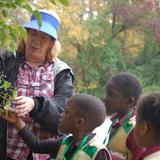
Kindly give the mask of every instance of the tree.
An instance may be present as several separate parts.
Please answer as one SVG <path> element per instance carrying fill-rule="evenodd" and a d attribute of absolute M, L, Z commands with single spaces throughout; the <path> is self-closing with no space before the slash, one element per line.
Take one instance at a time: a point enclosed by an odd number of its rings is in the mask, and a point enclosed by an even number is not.
<path fill-rule="evenodd" d="M 156 67 L 159 63 L 159 43 L 158 39 L 160 38 L 159 30 L 159 5 L 155 5 L 157 2 L 152 0 L 152 3 L 148 3 L 149 1 L 140 1 L 114 0 L 110 0 L 106 5 L 104 11 L 102 6 L 101 10 L 96 17 L 91 16 L 86 22 L 86 27 L 89 33 L 88 38 L 85 45 L 79 45 L 79 51 L 76 58 L 76 62 L 75 69 L 76 73 L 77 81 L 76 87 L 79 92 L 85 92 L 94 94 L 98 96 L 103 97 L 104 93 L 104 87 L 108 79 L 114 74 L 118 72 L 125 71 L 129 71 L 134 73 L 138 75 L 146 91 L 150 86 L 156 86 L 156 82 L 160 76 L 158 70 L 155 71 Z"/>
<path fill-rule="evenodd" d="M 102 97 L 104 96 L 105 88 L 108 79 L 114 74 L 123 70 L 125 70 L 125 64 L 121 48 L 122 48 L 121 43 L 115 39 L 113 41 L 111 38 L 110 11 L 106 15 L 107 8 L 101 7 L 101 13 L 100 11 L 96 18 L 94 17 L 89 19 L 84 23 L 89 33 L 88 38 L 84 45 L 80 45 L 79 47 L 79 51 L 76 57 L 75 73 L 77 82 L 76 84 L 76 88 L 78 92 L 85 92 L 93 94 L 97 96 Z"/>
<path fill-rule="evenodd" d="M 139 50 L 137 50 L 137 52 L 136 56 L 133 56 L 129 55 L 129 50 L 123 52 L 128 54 L 126 54 L 127 64 L 127 69 L 128 67 L 131 72 L 133 72 L 139 76 L 142 83 L 145 91 L 151 91 L 158 90 L 159 88 L 159 80 L 160 76 L 159 72 L 156 68 L 159 66 L 160 60 L 159 61 L 160 49 L 159 45 L 160 39 L 160 15 L 159 8 L 160 8 L 158 0 L 134 0 L 130 3 L 126 1 L 120 0 L 121 1 L 115 3 L 113 8 L 113 12 L 115 23 L 113 23 L 113 38 L 117 38 L 127 33 L 131 33 L 129 32 L 134 30 L 135 36 L 137 32 L 141 37 L 141 45 L 139 46 Z M 125 41 L 125 44 L 128 44 L 128 40 L 127 42 L 128 36 L 124 36 L 127 37 L 122 41 Z"/>

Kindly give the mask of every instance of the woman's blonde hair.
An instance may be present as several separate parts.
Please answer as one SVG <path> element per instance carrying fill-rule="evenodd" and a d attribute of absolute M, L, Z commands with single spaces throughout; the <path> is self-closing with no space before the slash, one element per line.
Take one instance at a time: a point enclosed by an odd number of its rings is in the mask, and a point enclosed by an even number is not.
<path fill-rule="evenodd" d="M 55 59 L 55 58 L 59 56 L 59 54 L 61 51 L 61 45 L 59 41 L 60 40 L 54 40 L 53 43 L 53 47 L 52 48 L 48 50 L 47 55 L 47 60 L 51 60 L 51 61 Z M 19 41 L 17 49 L 17 51 L 23 54 L 25 54 L 25 45 L 26 47 L 25 41 L 21 38 Z"/>
<path fill-rule="evenodd" d="M 50 49 L 49 50 L 47 54 L 47 59 L 50 60 L 54 60 L 57 56 L 58 58 L 60 51 L 61 53 L 61 45 L 59 41 L 60 40 L 55 40 L 52 48 Z"/>

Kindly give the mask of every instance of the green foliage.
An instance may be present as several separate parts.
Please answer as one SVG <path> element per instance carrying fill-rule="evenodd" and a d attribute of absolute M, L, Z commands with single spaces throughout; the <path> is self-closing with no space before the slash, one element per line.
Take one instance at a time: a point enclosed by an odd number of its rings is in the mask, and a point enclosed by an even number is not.
<path fill-rule="evenodd" d="M 62 4 L 68 6 L 69 5 L 69 1 L 67 0 L 59 0 Z"/>
<path fill-rule="evenodd" d="M 12 86 L 10 82 L 9 84 L 9 82 L 5 80 L 5 77 L 2 73 L 0 76 L 0 101 L 1 99 L 0 107 L 0 111 L 3 111 L 5 108 L 5 110 L 9 110 L 11 106 L 12 102 L 17 95 L 18 91 L 17 93 L 17 89 Z"/>
<path fill-rule="evenodd" d="M 160 66 L 160 50 L 159 43 L 154 36 L 152 32 L 148 28 L 146 21 L 151 17 L 147 13 L 148 19 L 142 16 L 136 16 L 134 14 L 139 15 L 136 11 L 135 5 L 133 9 L 130 3 L 130 9 L 132 9 L 132 12 L 123 6 L 117 6 L 117 10 L 122 12 L 116 12 L 121 19 L 114 17 L 113 11 L 112 11 L 114 3 L 118 3 L 116 0 L 114 2 L 110 1 L 109 2 L 104 10 L 102 9 L 98 16 L 94 19 L 90 19 L 86 22 L 86 26 L 89 32 L 89 37 L 86 43 L 79 47 L 79 52 L 76 59 L 76 64 L 75 68 L 77 80 L 76 86 L 78 92 L 85 92 L 90 93 L 96 95 L 100 97 L 104 97 L 106 83 L 111 76 L 116 73 L 124 71 L 128 71 L 137 75 L 141 82 L 145 92 L 158 91 L 160 88 L 160 80 L 159 82 L 160 74 L 158 69 Z M 127 15 L 122 11 L 126 11 L 131 17 L 127 22 Z M 135 34 L 140 35 L 140 37 L 137 36 L 136 43 L 133 43 L 136 37 L 132 35 Z M 142 15 L 145 13 L 145 10 L 138 10 Z M 121 20 L 125 20 L 124 22 Z M 133 34 L 126 34 L 131 33 Z"/>
<path fill-rule="evenodd" d="M 14 14 L 13 14 L 16 9 L 23 8 L 27 9 L 30 12 L 32 12 L 32 7 L 30 3 L 28 1 L 24 0 L 16 0 L 12 1 L 8 0 L 5 0 L 0 2 L 0 46 L 4 48 L 6 48 L 13 51 L 15 50 L 17 46 L 18 38 L 21 34 L 25 41 L 26 39 L 26 32 L 23 28 L 23 27 L 18 24 L 16 24 L 13 20 Z"/>
<path fill-rule="evenodd" d="M 104 97 L 105 92 L 106 84 L 108 80 L 114 74 L 118 72 L 123 71 L 127 68 L 126 67 L 124 59 L 122 52 L 122 46 L 120 42 L 115 39 L 115 40 L 111 39 L 111 30 L 109 22 L 109 14 L 108 16 L 104 10 L 97 18 L 98 19 L 90 19 L 86 25 L 90 34 L 88 40 L 84 46 L 81 46 L 80 52 L 77 56 L 76 61 L 76 63 L 78 70 L 76 70 L 77 83 L 76 87 L 78 92 L 84 92 L 93 94 L 100 97 Z"/>
<path fill-rule="evenodd" d="M 120 46 L 113 47 L 113 44 L 111 43 L 109 44 L 97 47 L 92 46 L 92 44 L 88 44 L 87 49 L 82 51 L 78 56 L 77 58 L 78 60 L 77 61 L 79 65 L 80 71 L 81 69 L 81 74 L 75 75 L 79 78 L 80 77 L 81 81 L 85 82 L 78 88 L 79 92 L 84 92 L 91 93 L 98 96 L 103 97 L 104 95 L 106 84 L 109 78 L 114 74 L 120 71 L 125 70 L 125 64 L 122 53 L 120 52 L 121 48 L 118 47 Z M 82 74 L 83 76 L 82 78 L 81 76 Z"/>
<path fill-rule="evenodd" d="M 144 91 L 147 92 L 158 91 L 160 88 L 160 83 L 159 79 L 160 77 L 160 73 L 158 69 L 160 66 L 160 48 L 158 43 L 154 41 L 151 37 L 147 39 L 147 37 L 146 36 L 146 41 L 143 49 L 139 55 L 134 61 L 133 65 L 130 68 L 131 70 L 137 74 L 141 81 L 144 88 Z"/>
<path fill-rule="evenodd" d="M 39 29 L 42 25 L 42 17 L 40 13 L 39 14 L 38 10 L 35 10 L 33 13 L 35 16 L 38 22 Z"/>
<path fill-rule="evenodd" d="M 17 25 L 18 30 L 20 33 L 22 37 L 26 42 L 27 39 L 27 34 L 25 29 L 21 26 Z"/>
<path fill-rule="evenodd" d="M 68 6 L 69 4 L 69 0 L 49 0 L 53 5 L 57 5 L 59 3 L 63 4 L 64 6 Z"/>

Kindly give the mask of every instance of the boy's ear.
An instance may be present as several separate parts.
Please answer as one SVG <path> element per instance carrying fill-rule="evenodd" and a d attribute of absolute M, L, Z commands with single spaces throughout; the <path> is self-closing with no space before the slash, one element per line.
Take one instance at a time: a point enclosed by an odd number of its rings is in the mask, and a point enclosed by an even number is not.
<path fill-rule="evenodd" d="M 128 104 L 130 107 L 131 109 L 135 104 L 136 103 L 134 97 L 129 97 L 128 100 Z"/>
<path fill-rule="evenodd" d="M 147 122 L 146 121 L 142 121 L 141 124 L 141 128 L 140 132 L 141 136 L 147 135 L 146 134 L 148 131 L 148 127 L 149 127 Z"/>
<path fill-rule="evenodd" d="M 80 126 L 84 125 L 85 121 L 83 118 L 77 118 L 76 121 L 75 127 L 76 125 L 76 127 L 80 127 Z"/>

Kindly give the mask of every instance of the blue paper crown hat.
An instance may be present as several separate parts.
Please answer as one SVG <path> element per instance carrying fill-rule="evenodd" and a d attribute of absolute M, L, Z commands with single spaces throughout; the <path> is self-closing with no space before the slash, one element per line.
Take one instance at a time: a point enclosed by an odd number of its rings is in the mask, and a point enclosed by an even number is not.
<path fill-rule="evenodd" d="M 26 23 L 24 26 L 24 28 L 29 29 L 35 29 L 45 33 L 49 35 L 55 39 L 58 39 L 58 35 L 57 34 L 60 24 L 60 20 L 58 16 L 55 12 L 51 11 L 43 10 L 41 10 L 39 11 L 42 17 L 42 24 L 40 28 L 38 25 L 38 23 L 36 18 L 34 14 L 32 16 L 30 22 Z"/>

